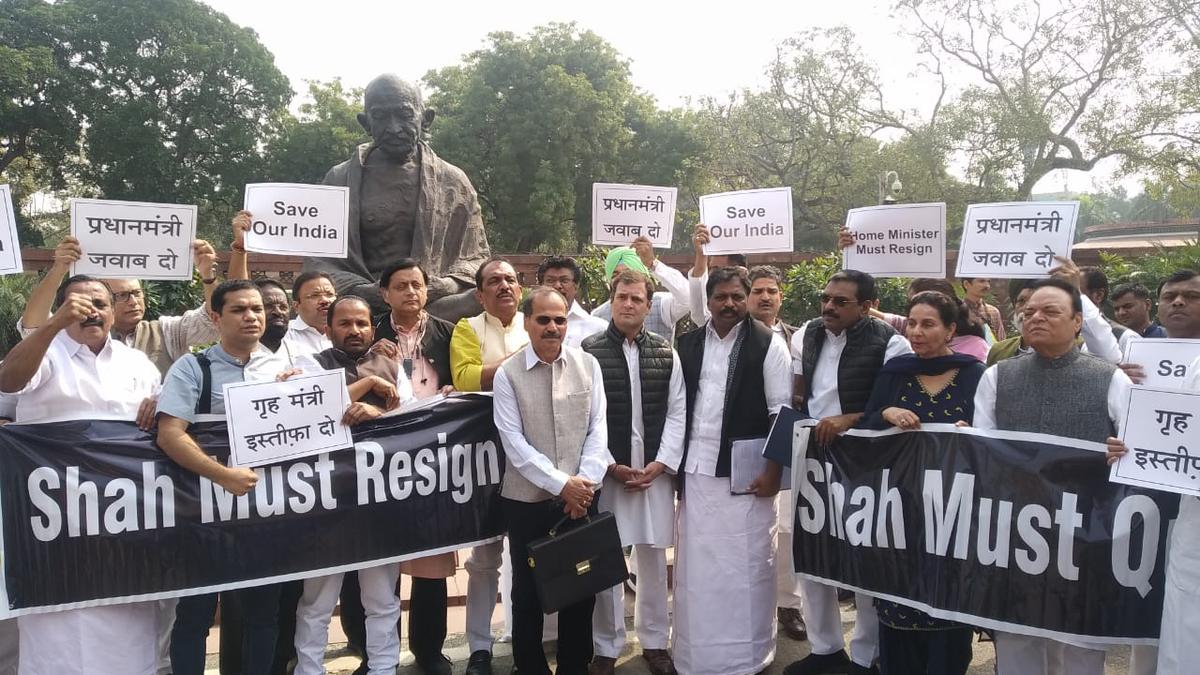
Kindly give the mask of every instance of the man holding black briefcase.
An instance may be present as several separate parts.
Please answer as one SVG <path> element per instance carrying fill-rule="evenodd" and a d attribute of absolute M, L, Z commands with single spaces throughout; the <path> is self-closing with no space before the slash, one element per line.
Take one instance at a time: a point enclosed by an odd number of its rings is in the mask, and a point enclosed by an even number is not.
<path fill-rule="evenodd" d="M 542 646 L 543 608 L 526 555 L 529 544 L 545 537 L 565 515 L 577 520 L 594 511 L 595 488 L 612 462 L 607 443 L 606 408 L 602 375 L 596 358 L 577 349 L 562 346 L 567 327 L 567 303 L 561 294 L 551 288 L 535 288 L 521 304 L 530 345 L 508 359 L 496 371 L 493 384 L 495 422 L 504 447 L 507 464 L 500 495 L 513 553 L 513 650 L 515 670 L 523 675 L 550 675 Z M 595 595 L 587 595 L 584 599 L 559 609 L 558 675 L 585 675 L 592 656 L 592 617 Z M 580 583 L 588 583 L 581 572 Z"/>

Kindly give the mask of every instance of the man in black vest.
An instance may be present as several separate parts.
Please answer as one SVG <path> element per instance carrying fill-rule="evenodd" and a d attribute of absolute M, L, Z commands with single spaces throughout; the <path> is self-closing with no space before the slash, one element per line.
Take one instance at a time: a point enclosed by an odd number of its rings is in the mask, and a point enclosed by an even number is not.
<path fill-rule="evenodd" d="M 886 323 L 870 317 L 870 309 L 877 296 L 873 276 L 854 270 L 842 270 L 832 276 L 820 298 L 821 316 L 805 324 L 792 338 L 794 401 L 801 412 L 819 421 L 813 433 L 817 443 L 829 443 L 839 434 L 851 428 L 862 415 L 877 375 L 885 362 L 898 355 L 912 352 L 907 340 Z M 836 588 L 801 579 L 800 583 L 804 599 L 804 618 L 812 650 L 810 655 L 788 666 L 787 675 L 813 675 L 826 672 L 871 673 L 878 649 L 878 621 L 871 597 L 861 594 L 856 595 L 857 616 L 848 659 L 845 649 Z"/>
<path fill-rule="evenodd" d="M 615 461 L 608 469 L 598 508 L 615 514 L 623 546 L 634 546 L 638 581 L 635 610 L 635 627 L 651 674 L 672 675 L 676 671 L 667 649 L 669 636 L 668 587 L 666 549 L 674 544 L 675 494 L 672 478 L 682 459 L 686 414 L 686 404 L 682 368 L 668 340 L 644 329 L 655 282 L 645 275 L 625 269 L 614 276 L 609 293 L 613 318 L 605 331 L 583 339 L 582 348 L 599 360 L 607 399 L 608 447 Z M 594 656 L 589 674 L 611 675 L 625 642 L 623 583 L 597 595 L 593 621 Z"/>
<path fill-rule="evenodd" d="M 679 671 L 691 675 L 748 675 L 766 669 L 774 656 L 776 627 L 775 605 L 776 577 L 773 561 L 777 495 L 781 470 L 777 462 L 761 459 L 761 450 L 774 414 L 789 401 L 788 354 L 784 343 L 748 313 L 749 279 L 745 268 L 725 267 L 711 271 L 706 284 L 710 320 L 702 327 L 679 338 L 679 354 L 684 376 L 687 407 L 687 428 L 681 474 L 684 483 L 678 525 L 673 657 Z M 757 477 L 730 475 L 735 453 L 740 467 L 756 460 L 763 465 Z"/>

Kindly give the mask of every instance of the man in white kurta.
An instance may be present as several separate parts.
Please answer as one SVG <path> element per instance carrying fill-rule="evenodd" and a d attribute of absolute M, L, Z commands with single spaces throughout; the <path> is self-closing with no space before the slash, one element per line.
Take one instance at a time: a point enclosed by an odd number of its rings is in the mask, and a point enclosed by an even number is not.
<path fill-rule="evenodd" d="M 635 627 L 647 664 L 654 675 L 669 675 L 675 671 L 667 649 L 669 637 L 668 589 L 666 549 L 674 543 L 675 502 L 673 476 L 681 462 L 686 416 L 686 403 L 681 365 L 669 342 L 643 328 L 653 294 L 653 282 L 647 275 L 623 270 L 613 278 L 610 297 L 613 309 L 613 320 L 604 332 L 586 338 L 583 348 L 600 362 L 608 401 L 607 413 L 609 448 L 615 463 L 609 467 L 600 494 L 599 509 L 615 514 L 623 546 L 634 547 L 638 582 L 635 609 Z M 611 674 L 625 643 L 624 584 L 620 584 L 598 594 L 593 620 L 594 652 L 590 675 Z"/>
<path fill-rule="evenodd" d="M 690 675 L 748 675 L 765 669 L 774 659 L 776 628 L 776 588 L 775 558 L 776 498 L 781 470 L 773 460 L 764 460 L 765 468 L 749 487 L 750 494 L 731 494 L 732 440 L 766 437 L 772 417 L 790 399 L 789 356 L 786 348 L 766 326 L 748 316 L 749 277 L 743 268 L 725 267 L 711 271 L 706 288 L 711 319 L 706 325 L 679 338 L 679 356 L 684 374 L 688 414 L 677 543 L 673 656 L 678 671 Z"/>
<path fill-rule="evenodd" d="M 112 294 L 102 282 L 86 277 L 71 277 L 59 293 L 56 313 L 16 345 L 0 367 L 0 391 L 17 394 L 16 424 L 92 419 L 135 421 L 142 402 L 158 393 L 160 374 L 146 355 L 110 338 L 113 316 Z M 24 675 L 119 673 L 123 675 L 151 675 L 156 669 L 156 623 L 154 602 L 92 607 L 20 617 L 20 672 Z"/>
<path fill-rule="evenodd" d="M 332 344 L 327 335 L 327 309 L 337 297 L 329 276 L 321 272 L 307 272 L 298 276 L 293 286 L 293 303 L 297 316 L 291 320 L 277 352 L 294 365 L 296 359 L 302 356 L 315 354 L 330 348 Z"/>

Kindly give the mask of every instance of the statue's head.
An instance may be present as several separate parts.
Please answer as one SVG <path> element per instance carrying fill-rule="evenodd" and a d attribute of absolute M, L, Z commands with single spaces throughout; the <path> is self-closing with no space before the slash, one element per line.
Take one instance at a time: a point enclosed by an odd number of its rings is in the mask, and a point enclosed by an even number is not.
<path fill-rule="evenodd" d="M 395 160 L 406 161 L 412 157 L 422 133 L 433 122 L 434 110 L 425 108 L 419 88 L 392 74 L 385 74 L 377 77 L 368 84 L 364 92 L 364 112 L 358 114 L 358 120 L 362 126 L 372 137 L 374 146 Z"/>

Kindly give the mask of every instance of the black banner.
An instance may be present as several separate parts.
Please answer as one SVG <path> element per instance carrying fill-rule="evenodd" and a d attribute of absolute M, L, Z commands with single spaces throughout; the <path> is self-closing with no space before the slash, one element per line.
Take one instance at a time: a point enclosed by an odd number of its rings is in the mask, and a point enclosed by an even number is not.
<path fill-rule="evenodd" d="M 499 535 L 503 530 L 497 502 L 504 459 L 492 418 L 490 396 L 453 397 L 435 407 L 356 426 L 354 447 L 257 469 L 260 479 L 254 491 L 240 498 L 177 466 L 131 423 L 90 421 L 0 427 L 0 506 L 2 510 L 4 583 L 10 616 L 54 609 L 183 595 L 310 577 L 452 550 Z M 205 451 L 223 461 L 229 450 L 224 423 L 193 424 L 191 431 Z"/>
<path fill-rule="evenodd" d="M 1110 483 L 1102 446 L 1044 435 L 962 430 L 937 424 L 922 432 L 852 432 L 825 448 L 813 441 L 793 468 L 795 502 L 794 559 L 797 572 L 925 610 L 933 615 L 981 627 L 1075 641 L 1113 643 L 1148 643 L 1158 639 L 1162 605 L 1167 525 L 1177 509 L 1176 496 Z"/>

